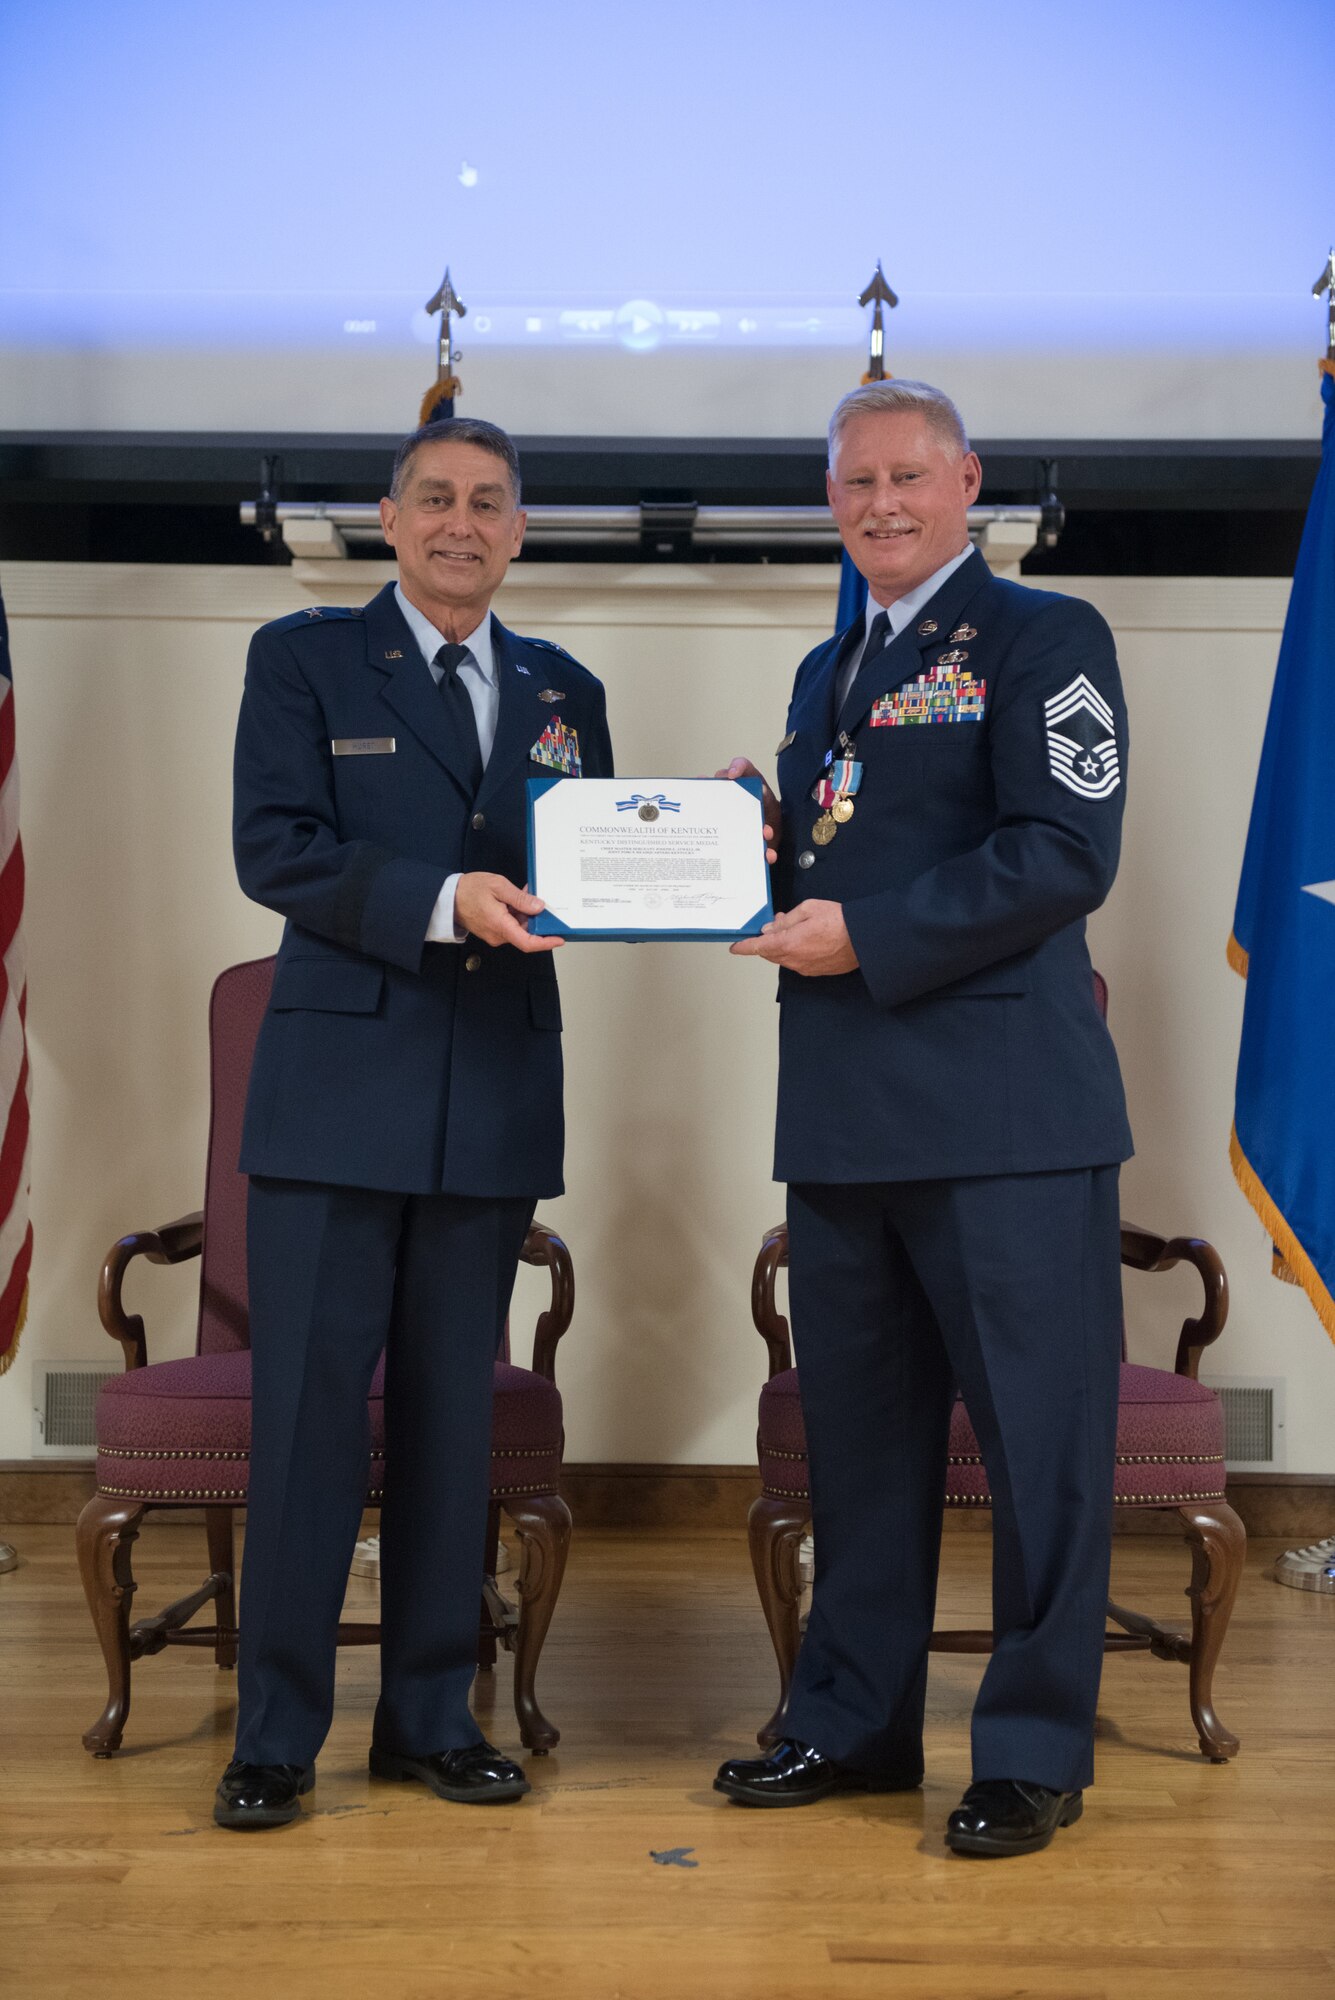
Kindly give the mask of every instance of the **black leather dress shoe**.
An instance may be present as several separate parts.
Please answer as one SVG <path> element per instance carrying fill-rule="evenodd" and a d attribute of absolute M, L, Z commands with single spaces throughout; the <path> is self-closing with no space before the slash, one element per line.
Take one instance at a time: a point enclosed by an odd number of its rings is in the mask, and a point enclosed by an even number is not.
<path fill-rule="evenodd" d="M 851 1770 L 833 1763 L 812 1747 L 784 1738 L 765 1757 L 727 1760 L 719 1768 L 713 1788 L 737 1803 L 750 1806 L 783 1807 L 808 1805 L 839 1791 L 885 1792 L 916 1789 L 922 1775 L 902 1778 Z"/>
<path fill-rule="evenodd" d="M 466 1747 L 428 1755 L 412 1755 L 371 1747 L 369 1762 L 371 1774 L 384 1779 L 423 1782 L 440 1798 L 459 1803 L 495 1804 L 517 1800 L 532 1789 L 521 1768 L 484 1741 Z"/>
<path fill-rule="evenodd" d="M 969 1786 L 959 1807 L 949 1817 L 946 1834 L 947 1845 L 955 1852 L 995 1857 L 1031 1853 L 1048 1846 L 1056 1830 L 1079 1820 L 1083 1810 L 1083 1792 L 1063 1792 L 1026 1782 L 1007 1780 L 978 1782 Z"/>
<path fill-rule="evenodd" d="M 301 1816 L 300 1797 L 311 1790 L 314 1783 L 314 1771 L 290 1764 L 264 1765 L 233 1760 L 226 1769 L 217 1788 L 213 1815 L 216 1825 L 235 1830 L 261 1829 L 286 1825 Z"/>

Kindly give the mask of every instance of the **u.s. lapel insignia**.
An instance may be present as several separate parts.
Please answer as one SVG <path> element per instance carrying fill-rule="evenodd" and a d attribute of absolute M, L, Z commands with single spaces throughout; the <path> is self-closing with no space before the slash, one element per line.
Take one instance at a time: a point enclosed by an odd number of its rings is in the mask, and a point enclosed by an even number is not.
<path fill-rule="evenodd" d="M 530 677 L 530 669 L 521 663 L 516 662 L 516 671 L 520 674 L 526 677 Z"/>
<path fill-rule="evenodd" d="M 977 630 L 965 622 L 949 634 L 950 643 L 967 642 L 977 637 Z"/>
<path fill-rule="evenodd" d="M 577 730 L 563 723 L 559 716 L 553 714 L 538 741 L 532 747 L 529 754 L 532 761 L 569 777 L 578 777 L 582 774 Z"/>
<path fill-rule="evenodd" d="M 385 650 L 384 657 L 387 660 L 395 660 L 403 658 L 403 654 L 401 649 Z"/>
<path fill-rule="evenodd" d="M 1043 705 L 1050 772 L 1066 788 L 1083 798 L 1094 800 L 1109 797 L 1121 782 L 1113 713 L 1104 698 L 1082 673 Z M 1066 733 L 1077 728 L 1078 734 Z"/>
<path fill-rule="evenodd" d="M 564 692 L 548 688 L 538 691 L 538 699 L 553 704 L 565 698 Z"/>
<path fill-rule="evenodd" d="M 925 618 L 918 623 L 917 631 L 920 636 L 929 637 L 935 634 L 939 629 L 938 623 L 935 619 Z"/>

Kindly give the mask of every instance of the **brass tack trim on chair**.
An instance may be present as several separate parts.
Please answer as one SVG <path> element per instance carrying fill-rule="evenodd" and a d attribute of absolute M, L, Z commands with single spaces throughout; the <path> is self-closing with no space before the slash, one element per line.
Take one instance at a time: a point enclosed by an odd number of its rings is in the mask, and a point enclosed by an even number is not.
<path fill-rule="evenodd" d="M 246 1462 L 250 1456 L 248 1450 L 199 1448 L 166 1449 L 99 1446 L 99 1456 L 150 1461 L 177 1460 L 215 1460 L 223 1462 Z M 491 1457 L 514 1459 L 552 1457 L 554 1453 L 551 1447 L 523 1447 L 494 1450 Z M 372 1448 L 370 1459 L 383 1461 L 385 1454 L 383 1449 Z"/>
<path fill-rule="evenodd" d="M 1195 1464 L 1224 1463 L 1224 1454 L 1185 1453 L 1181 1454 L 1116 1454 L 1116 1465 L 1127 1466 L 1143 1464 Z M 947 1462 L 950 1466 L 981 1466 L 984 1462 L 980 1455 L 950 1455 Z M 771 1452 L 771 1456 L 785 1455 Z"/>
<path fill-rule="evenodd" d="M 97 1491 L 108 1497 L 141 1500 L 145 1503 L 175 1501 L 203 1502 L 208 1501 L 229 1501 L 243 1504 L 248 1497 L 245 1489 L 219 1489 L 201 1488 L 152 1490 L 113 1487 L 99 1482 Z M 495 1499 L 526 1495 L 538 1495 L 556 1490 L 555 1482 L 538 1480 L 507 1487 L 490 1487 L 490 1493 Z M 383 1499 L 383 1488 L 368 1488 L 368 1500 L 377 1501 Z"/>
<path fill-rule="evenodd" d="M 99 1484 L 97 1491 L 108 1497 L 141 1500 L 148 1504 L 155 1501 L 183 1500 L 192 1502 L 219 1501 L 244 1502 L 247 1496 L 244 1489 L 212 1489 L 202 1488 L 155 1490 L 150 1492 L 142 1489 L 120 1488 Z"/>
<path fill-rule="evenodd" d="M 1183 1492 L 1156 1494 L 1135 1494 L 1117 1497 L 1116 1505 L 1132 1507 L 1225 1502 L 1227 1497 L 1223 1489 L 1207 1493 Z M 989 1493 L 981 1496 L 967 1496 L 947 1497 L 945 1505 L 950 1508 L 992 1507 L 992 1497 Z M 808 1499 L 810 1494 L 789 1489 L 778 1489 L 765 1485 L 761 1488 L 765 1497 L 783 1501 Z"/>
<path fill-rule="evenodd" d="M 165 1449 L 112 1447 L 101 1444 L 98 1448 L 99 1456 L 153 1461 L 174 1459 L 193 1460 L 246 1461 L 250 1455 L 247 1450 L 199 1448 Z"/>

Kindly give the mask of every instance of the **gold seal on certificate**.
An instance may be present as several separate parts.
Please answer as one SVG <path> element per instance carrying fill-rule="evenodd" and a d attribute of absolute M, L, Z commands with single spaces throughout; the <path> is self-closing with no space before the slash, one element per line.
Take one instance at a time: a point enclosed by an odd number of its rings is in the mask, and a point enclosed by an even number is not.
<path fill-rule="evenodd" d="M 761 781 L 669 778 L 581 779 L 554 777 L 529 778 L 529 884 L 546 907 L 529 925 L 538 934 L 594 939 L 732 939 L 757 933 L 773 915 L 766 862 Z"/>

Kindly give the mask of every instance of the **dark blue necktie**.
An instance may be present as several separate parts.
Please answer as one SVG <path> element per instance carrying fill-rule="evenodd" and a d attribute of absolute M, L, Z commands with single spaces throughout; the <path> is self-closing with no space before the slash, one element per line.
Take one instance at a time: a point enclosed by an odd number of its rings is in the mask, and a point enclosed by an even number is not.
<path fill-rule="evenodd" d="M 442 644 L 435 656 L 434 664 L 443 670 L 438 692 L 449 717 L 452 731 L 461 748 L 465 777 L 474 796 L 483 776 L 483 764 L 473 705 L 459 674 L 460 663 L 469 656 L 469 649 L 464 644 Z"/>
<path fill-rule="evenodd" d="M 889 613 L 882 608 L 873 619 L 858 667 L 849 685 L 846 697 L 840 709 L 840 723 L 844 722 L 854 705 L 854 694 L 865 671 L 881 652 L 886 644 L 889 632 Z"/>

